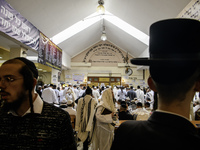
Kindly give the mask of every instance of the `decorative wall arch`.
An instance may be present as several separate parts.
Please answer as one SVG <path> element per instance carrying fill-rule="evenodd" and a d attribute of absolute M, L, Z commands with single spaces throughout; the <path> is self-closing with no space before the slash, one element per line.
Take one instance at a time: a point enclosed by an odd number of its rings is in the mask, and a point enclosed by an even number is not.
<path fill-rule="evenodd" d="M 107 41 L 106 42 L 100 41 L 89 48 L 77 56 L 73 58 L 72 57 L 72 62 L 80 62 L 80 61 L 88 63 L 87 62 L 93 63 L 92 64 L 92 66 L 117 66 L 118 63 L 125 63 L 126 52 L 125 52 L 116 46 L 111 43 Z M 131 58 L 131 56 L 128 57 Z"/>

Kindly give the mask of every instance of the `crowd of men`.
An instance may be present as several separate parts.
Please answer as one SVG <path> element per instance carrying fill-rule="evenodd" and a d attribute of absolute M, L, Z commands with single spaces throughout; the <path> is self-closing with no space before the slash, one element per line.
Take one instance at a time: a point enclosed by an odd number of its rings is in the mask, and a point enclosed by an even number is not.
<path fill-rule="evenodd" d="M 140 86 L 137 86 L 137 89 L 133 88 L 133 86 L 125 88 L 126 87 L 120 86 L 114 86 L 114 88 L 112 89 L 115 101 L 115 107 L 118 112 L 119 120 L 147 120 L 150 115 L 151 111 L 153 108 L 153 91 L 148 88 L 143 88 L 142 90 Z M 70 84 L 69 82 L 68 86 L 60 88 L 55 85 L 51 84 L 42 86 L 38 86 L 36 91 L 41 97 L 44 101 L 62 108 L 67 111 L 70 115 L 76 115 L 76 110 L 78 99 L 85 96 L 85 93 L 86 87 L 81 85 L 79 86 Z M 102 87 L 98 87 L 92 86 L 92 95 L 95 99 L 97 103 L 100 103 L 102 94 L 106 89 L 111 88 L 110 86 Z"/>
<path fill-rule="evenodd" d="M 144 120 L 148 119 L 153 109 L 154 97 L 154 93 L 149 87 L 145 88 L 145 87 L 141 88 L 138 84 L 137 89 L 136 89 L 132 86 L 126 88 L 118 85 L 113 87 L 112 89 L 115 100 L 115 106 L 118 111 L 119 115 L 119 120 Z M 41 97 L 44 101 L 62 108 L 67 111 L 71 115 L 76 115 L 76 111 L 77 103 L 78 99 L 85 96 L 85 93 L 86 87 L 82 85 L 79 86 L 70 84 L 69 82 L 68 86 L 62 87 L 62 88 L 55 86 L 57 85 L 49 84 L 50 85 L 45 84 L 44 86 L 37 86 L 37 92 Z M 101 99 L 102 94 L 106 89 L 111 88 L 111 86 L 101 87 L 92 86 L 92 95 L 98 103 L 102 100 Z M 194 97 L 193 104 L 193 114 L 191 114 L 191 117 L 194 121 L 195 117 L 195 114 L 200 111 L 199 98 L 199 93 L 197 92 Z"/>

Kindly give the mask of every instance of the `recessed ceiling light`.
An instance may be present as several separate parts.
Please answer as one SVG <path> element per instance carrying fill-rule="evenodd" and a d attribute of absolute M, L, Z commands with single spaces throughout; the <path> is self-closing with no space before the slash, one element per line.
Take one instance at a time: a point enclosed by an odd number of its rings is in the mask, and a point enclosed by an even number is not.
<path fill-rule="evenodd" d="M 66 29 L 60 32 L 51 38 L 50 39 L 56 44 L 58 44 L 68 39 L 78 33 L 92 25 L 102 19 L 101 17 L 95 17 L 99 14 L 96 12 L 94 13 L 82 20 L 78 22 Z M 90 19 L 87 19 L 88 18 Z"/>
<path fill-rule="evenodd" d="M 142 42 L 147 45 L 149 45 L 149 36 L 136 28 L 132 26 L 126 22 L 116 16 L 115 16 L 107 11 L 106 12 L 107 15 L 104 15 L 103 18 L 119 28 L 128 34 L 132 36 Z"/>
<path fill-rule="evenodd" d="M 121 29 L 128 34 L 132 36 L 142 42 L 148 46 L 149 44 L 149 36 L 126 22 L 114 15 L 107 11 L 105 11 L 105 14 L 101 15 L 100 16 L 97 12 L 92 14 L 84 19 L 78 22 L 66 29 L 60 32 L 51 38 L 50 39 L 56 44 L 58 44 L 68 39 L 76 34 L 89 27 L 95 23 L 101 20 L 101 19 L 105 19 L 114 25 Z"/>

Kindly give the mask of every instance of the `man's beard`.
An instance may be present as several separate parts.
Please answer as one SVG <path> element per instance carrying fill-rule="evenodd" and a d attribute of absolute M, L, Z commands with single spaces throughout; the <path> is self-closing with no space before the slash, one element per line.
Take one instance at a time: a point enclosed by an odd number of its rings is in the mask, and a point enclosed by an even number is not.
<path fill-rule="evenodd" d="M 3 110 L 7 112 L 7 111 L 12 110 L 16 112 L 18 110 L 22 103 L 28 99 L 28 96 L 25 90 L 21 91 L 19 94 L 18 92 L 18 96 L 16 100 L 12 102 L 7 102 L 5 99 L 3 106 L 2 105 Z"/>

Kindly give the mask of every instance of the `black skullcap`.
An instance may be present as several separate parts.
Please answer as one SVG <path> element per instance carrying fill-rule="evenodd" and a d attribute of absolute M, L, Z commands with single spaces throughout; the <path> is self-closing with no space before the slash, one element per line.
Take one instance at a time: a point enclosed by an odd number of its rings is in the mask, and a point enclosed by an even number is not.
<path fill-rule="evenodd" d="M 38 76 L 38 71 L 34 63 L 31 61 L 23 57 L 17 57 L 13 59 L 17 59 L 21 61 L 26 64 L 26 66 L 30 69 L 33 74 L 34 78 L 36 78 L 37 80 Z"/>
<path fill-rule="evenodd" d="M 92 94 L 92 90 L 88 85 L 87 88 L 85 92 L 87 94 Z"/>
<path fill-rule="evenodd" d="M 127 107 L 126 103 L 124 103 L 120 105 L 122 106 L 120 107 L 126 108 L 127 108 Z"/>

